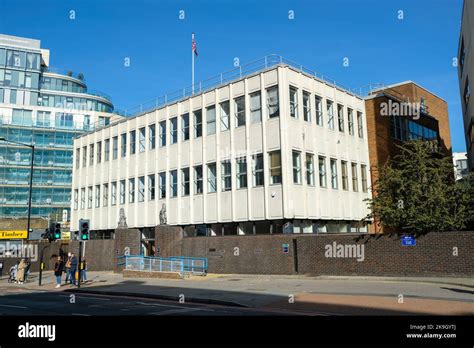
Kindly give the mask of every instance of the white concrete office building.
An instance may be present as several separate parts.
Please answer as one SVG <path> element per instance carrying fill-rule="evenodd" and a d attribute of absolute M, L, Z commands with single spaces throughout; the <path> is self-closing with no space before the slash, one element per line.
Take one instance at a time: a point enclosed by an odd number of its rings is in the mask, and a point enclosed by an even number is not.
<path fill-rule="evenodd" d="M 122 207 L 129 228 L 148 229 L 164 223 L 184 227 L 185 236 L 205 235 L 210 236 L 273 233 L 366 232 L 366 226 L 361 222 L 369 212 L 364 199 L 371 197 L 368 191 L 370 184 L 368 147 L 363 99 L 345 90 L 336 87 L 287 64 L 277 64 L 218 86 L 136 116 L 127 118 L 75 139 L 71 230 L 77 231 L 79 218 L 90 219 L 92 231 L 111 231 L 118 227 Z"/>

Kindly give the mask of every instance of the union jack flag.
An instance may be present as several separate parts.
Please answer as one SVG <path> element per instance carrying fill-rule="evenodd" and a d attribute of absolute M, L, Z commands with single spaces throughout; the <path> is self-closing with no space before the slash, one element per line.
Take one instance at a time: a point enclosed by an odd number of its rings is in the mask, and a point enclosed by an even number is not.
<path fill-rule="evenodd" d="M 196 43 L 193 37 L 192 42 L 192 50 L 195 54 L 197 58 L 198 55 L 197 49 L 196 47 Z"/>

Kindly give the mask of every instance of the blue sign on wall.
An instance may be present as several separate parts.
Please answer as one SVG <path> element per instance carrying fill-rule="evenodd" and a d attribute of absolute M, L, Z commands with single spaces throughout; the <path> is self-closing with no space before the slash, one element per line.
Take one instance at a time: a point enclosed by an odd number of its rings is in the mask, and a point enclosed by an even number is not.
<path fill-rule="evenodd" d="M 404 236 L 401 238 L 402 244 L 402 246 L 416 246 L 416 239 L 414 237 L 410 236 Z"/>
<path fill-rule="evenodd" d="M 283 253 L 288 253 L 289 251 L 289 244 L 282 244 L 282 249 Z"/>

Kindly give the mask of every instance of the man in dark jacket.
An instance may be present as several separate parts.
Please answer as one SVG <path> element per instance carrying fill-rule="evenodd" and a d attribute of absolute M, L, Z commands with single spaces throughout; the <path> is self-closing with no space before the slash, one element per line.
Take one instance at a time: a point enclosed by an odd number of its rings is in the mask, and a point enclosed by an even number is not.
<path fill-rule="evenodd" d="M 61 285 L 61 278 L 64 266 L 64 263 L 61 256 L 58 256 L 56 263 L 55 262 L 54 272 L 56 279 L 56 284 L 57 282 L 56 288 L 59 288 Z"/>
<path fill-rule="evenodd" d="M 70 264 L 71 265 L 70 270 L 70 282 L 76 285 L 76 272 L 78 264 L 78 262 L 77 258 L 74 253 L 71 253 Z"/>

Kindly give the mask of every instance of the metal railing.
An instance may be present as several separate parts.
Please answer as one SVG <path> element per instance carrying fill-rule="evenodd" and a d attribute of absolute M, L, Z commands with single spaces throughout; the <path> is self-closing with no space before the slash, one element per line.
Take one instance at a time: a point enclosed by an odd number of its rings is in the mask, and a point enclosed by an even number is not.
<path fill-rule="evenodd" d="M 185 274 L 199 275 L 207 275 L 208 263 L 207 258 L 188 257 L 176 256 L 167 258 L 155 257 L 148 257 L 141 255 L 123 255 L 116 258 L 118 259 L 117 265 L 122 266 L 127 270 L 145 271 L 164 272 L 175 272 L 180 273 L 183 278 Z"/>

